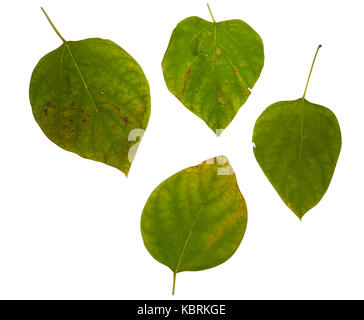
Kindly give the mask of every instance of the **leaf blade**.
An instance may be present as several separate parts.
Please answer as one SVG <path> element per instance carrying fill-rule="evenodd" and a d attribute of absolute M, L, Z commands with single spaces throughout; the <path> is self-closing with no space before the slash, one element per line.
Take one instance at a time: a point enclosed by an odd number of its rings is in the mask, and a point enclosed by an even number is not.
<path fill-rule="evenodd" d="M 97 38 L 92 38 L 79 41 L 68 41 L 42 58 L 34 69 L 30 83 L 29 94 L 33 112 L 35 119 L 47 137 L 65 150 L 76 153 L 82 157 L 105 163 L 117 168 L 127 175 L 131 164 L 128 158 L 128 151 L 134 142 L 128 140 L 128 133 L 135 128 L 145 129 L 148 123 L 150 112 L 150 100 L 149 85 L 142 70 L 135 60 L 120 47 L 111 41 Z M 127 72 L 123 76 L 121 69 Z"/>
<path fill-rule="evenodd" d="M 161 183 L 151 194 L 143 210 L 141 221 L 141 230 L 145 246 L 151 255 L 159 262 L 166 265 L 175 273 L 186 271 L 197 271 L 207 269 L 223 263 L 231 257 L 238 247 L 244 235 L 247 221 L 247 213 L 245 201 L 237 185 L 235 174 L 218 174 L 220 165 L 227 159 L 219 156 L 213 163 L 206 161 L 197 166 L 182 170 Z M 223 170 L 227 166 L 225 162 Z"/>
<path fill-rule="evenodd" d="M 310 102 L 302 98 L 292 101 L 282 101 L 269 106 L 260 116 L 256 122 L 253 135 L 254 153 L 257 161 L 268 179 L 287 206 L 301 219 L 305 213 L 318 204 L 326 192 L 331 181 L 341 149 L 341 133 L 339 124 L 333 112 L 327 108 Z"/>
<path fill-rule="evenodd" d="M 208 22 L 198 17 L 190 17 L 181 21 L 173 31 L 170 41 L 162 62 L 162 67 L 165 81 L 170 92 L 176 96 L 187 108 L 202 119 L 215 133 L 219 129 L 225 129 L 232 120 L 237 112 L 250 95 L 250 91 L 259 77 L 264 63 L 264 54 L 263 43 L 259 35 L 247 24 L 240 20 L 231 20 L 215 23 Z"/>

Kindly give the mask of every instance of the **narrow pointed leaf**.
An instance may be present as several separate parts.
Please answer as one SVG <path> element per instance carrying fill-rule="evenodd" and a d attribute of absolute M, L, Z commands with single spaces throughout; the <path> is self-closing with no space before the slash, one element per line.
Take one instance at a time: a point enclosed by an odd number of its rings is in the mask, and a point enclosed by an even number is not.
<path fill-rule="evenodd" d="M 247 211 L 244 199 L 238 187 L 235 175 L 225 157 L 221 156 L 204 162 L 199 165 L 180 171 L 163 182 L 153 191 L 144 208 L 141 220 L 141 230 L 145 246 L 151 255 L 157 260 L 171 269 L 174 274 L 184 271 L 197 271 L 214 267 L 222 263 L 231 257 L 238 247 L 243 237 L 247 222 Z"/>
<path fill-rule="evenodd" d="M 264 53 L 262 39 L 249 25 L 240 20 L 231 20 L 219 22 L 209 22 L 198 17 L 189 17 L 180 22 L 173 31 L 170 41 L 163 60 L 162 65 L 165 81 L 169 90 L 173 94 L 191 111 L 198 116 L 214 131 L 218 134 L 227 127 L 249 96 L 250 92 L 260 75 L 264 62 Z"/>
<path fill-rule="evenodd" d="M 283 101 L 272 104 L 262 113 L 256 122 L 253 135 L 254 151 L 255 156 L 261 168 L 279 195 L 288 207 L 301 219 L 307 211 L 314 207 L 322 198 L 327 190 L 334 172 L 341 148 L 341 133 L 339 124 L 333 112 L 327 108 L 307 101 L 305 96 L 312 70 L 320 45 L 317 50 L 310 71 L 303 97 L 293 101 Z"/>
<path fill-rule="evenodd" d="M 150 95 L 148 82 L 142 70 L 136 61 L 126 52 L 113 41 L 95 38 L 78 41 L 65 41 L 60 47 L 44 56 L 38 63 L 33 72 L 30 84 L 29 96 L 35 119 L 47 137 L 63 149 L 76 153 L 82 157 L 102 162 L 119 169 L 127 175 L 131 164 L 128 158 L 129 149 L 136 143 L 128 139 L 129 133 L 135 129 L 146 129 L 150 113 Z"/>

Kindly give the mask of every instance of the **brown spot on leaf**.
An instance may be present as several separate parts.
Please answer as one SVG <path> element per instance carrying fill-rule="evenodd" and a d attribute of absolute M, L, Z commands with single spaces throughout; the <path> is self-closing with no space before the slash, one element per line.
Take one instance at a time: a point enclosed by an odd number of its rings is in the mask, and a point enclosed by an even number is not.
<path fill-rule="evenodd" d="M 44 113 L 46 117 L 48 114 L 48 109 L 46 108 L 44 108 Z"/>
<path fill-rule="evenodd" d="M 82 122 L 85 123 L 88 121 L 88 120 L 84 118 L 83 120 L 82 118 Z"/>
<path fill-rule="evenodd" d="M 114 108 L 119 112 L 121 112 L 121 108 L 117 106 L 117 105 L 113 103 L 108 101 L 104 101 L 103 104 L 110 106 Z M 130 94 L 131 93 L 128 93 L 128 97 Z"/>
<path fill-rule="evenodd" d="M 55 105 L 50 102 L 47 102 L 46 107 L 49 107 L 54 109 L 57 107 Z"/>
<path fill-rule="evenodd" d="M 122 117 L 122 121 L 123 120 L 126 125 L 127 123 L 127 125 L 131 123 L 129 119 L 127 118 L 129 117 Z"/>
<path fill-rule="evenodd" d="M 191 67 L 189 67 L 188 72 L 187 70 L 184 82 L 184 86 L 182 94 L 184 95 L 185 94 L 185 90 L 187 85 L 187 82 L 191 73 Z"/>
<path fill-rule="evenodd" d="M 84 115 L 85 118 L 89 118 L 90 114 L 89 116 L 89 112 L 88 114 L 85 109 L 81 109 L 81 111 Z"/>
<path fill-rule="evenodd" d="M 217 61 L 215 59 L 212 61 L 214 65 L 215 63 L 216 65 Z"/>
<path fill-rule="evenodd" d="M 115 104 L 114 103 L 107 101 L 105 101 L 102 103 L 110 106 L 113 106 L 114 108 Z"/>

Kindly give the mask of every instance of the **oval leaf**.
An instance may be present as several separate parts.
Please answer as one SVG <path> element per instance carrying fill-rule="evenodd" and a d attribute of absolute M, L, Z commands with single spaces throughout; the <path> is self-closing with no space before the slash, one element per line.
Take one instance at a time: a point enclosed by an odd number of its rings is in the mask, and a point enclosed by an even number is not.
<path fill-rule="evenodd" d="M 278 102 L 268 107 L 257 120 L 254 128 L 253 141 L 255 145 L 254 154 L 260 166 L 271 183 L 287 206 L 301 219 L 303 215 L 320 201 L 329 186 L 339 155 L 341 147 L 341 136 L 339 124 L 334 114 L 328 109 L 320 105 L 311 103 L 302 98 L 294 101 L 286 101 Z"/>
<path fill-rule="evenodd" d="M 170 92 L 174 94 L 188 109 L 198 116 L 214 131 L 219 135 L 229 124 L 250 95 L 250 91 L 258 79 L 264 64 L 264 53 L 262 39 L 249 25 L 240 20 L 230 20 L 216 23 L 214 19 L 212 23 L 197 17 L 190 17 L 180 22 L 173 31 L 162 65 L 165 81 Z"/>
<path fill-rule="evenodd" d="M 76 153 L 82 157 L 102 162 L 119 169 L 127 175 L 132 161 L 132 156 L 128 156 L 129 149 L 135 144 L 135 139 L 129 139 L 129 134 L 134 130 L 146 129 L 150 114 L 150 94 L 148 81 L 138 63 L 126 52 L 116 44 L 109 40 L 94 38 L 77 41 L 66 41 L 62 38 L 64 42 L 60 47 L 43 57 L 36 66 L 31 77 L 29 95 L 35 119 L 47 137 L 63 149 Z"/>
<path fill-rule="evenodd" d="M 197 271 L 214 267 L 222 263 L 231 257 L 237 249 L 243 237 L 247 222 L 247 208 L 243 197 L 238 187 L 235 175 L 225 157 L 221 156 L 206 161 L 197 166 L 188 168 L 177 173 L 163 182 L 153 191 L 144 208 L 141 220 L 141 230 L 145 246 L 149 252 L 156 260 L 170 268 L 173 272 L 175 277 L 176 273 L 184 271 Z"/>

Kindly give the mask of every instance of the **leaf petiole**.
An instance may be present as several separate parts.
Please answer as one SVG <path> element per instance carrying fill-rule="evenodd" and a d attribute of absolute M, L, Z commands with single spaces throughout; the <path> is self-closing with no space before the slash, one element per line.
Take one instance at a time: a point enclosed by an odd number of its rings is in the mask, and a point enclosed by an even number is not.
<path fill-rule="evenodd" d="M 46 12 L 43 8 L 42 6 L 41 9 L 46 17 L 48 21 L 51 25 L 54 30 L 58 36 L 59 36 L 63 43 L 66 43 L 67 42 L 62 36 L 57 29 L 51 20 Z"/>
<path fill-rule="evenodd" d="M 305 97 L 308 85 L 311 75 L 315 61 L 319 50 L 322 46 L 321 44 L 320 44 L 317 49 L 315 54 L 314 57 L 311 67 L 308 78 L 306 84 L 303 96 L 302 98 L 304 99 Z"/>
<path fill-rule="evenodd" d="M 213 21 L 213 23 L 217 24 L 216 23 L 216 22 L 213 15 L 209 4 L 207 2 L 207 6 L 210 13 L 211 17 Z"/>
<path fill-rule="evenodd" d="M 173 272 L 173 282 L 172 295 L 174 295 L 175 291 L 176 276 L 176 272 Z"/>

